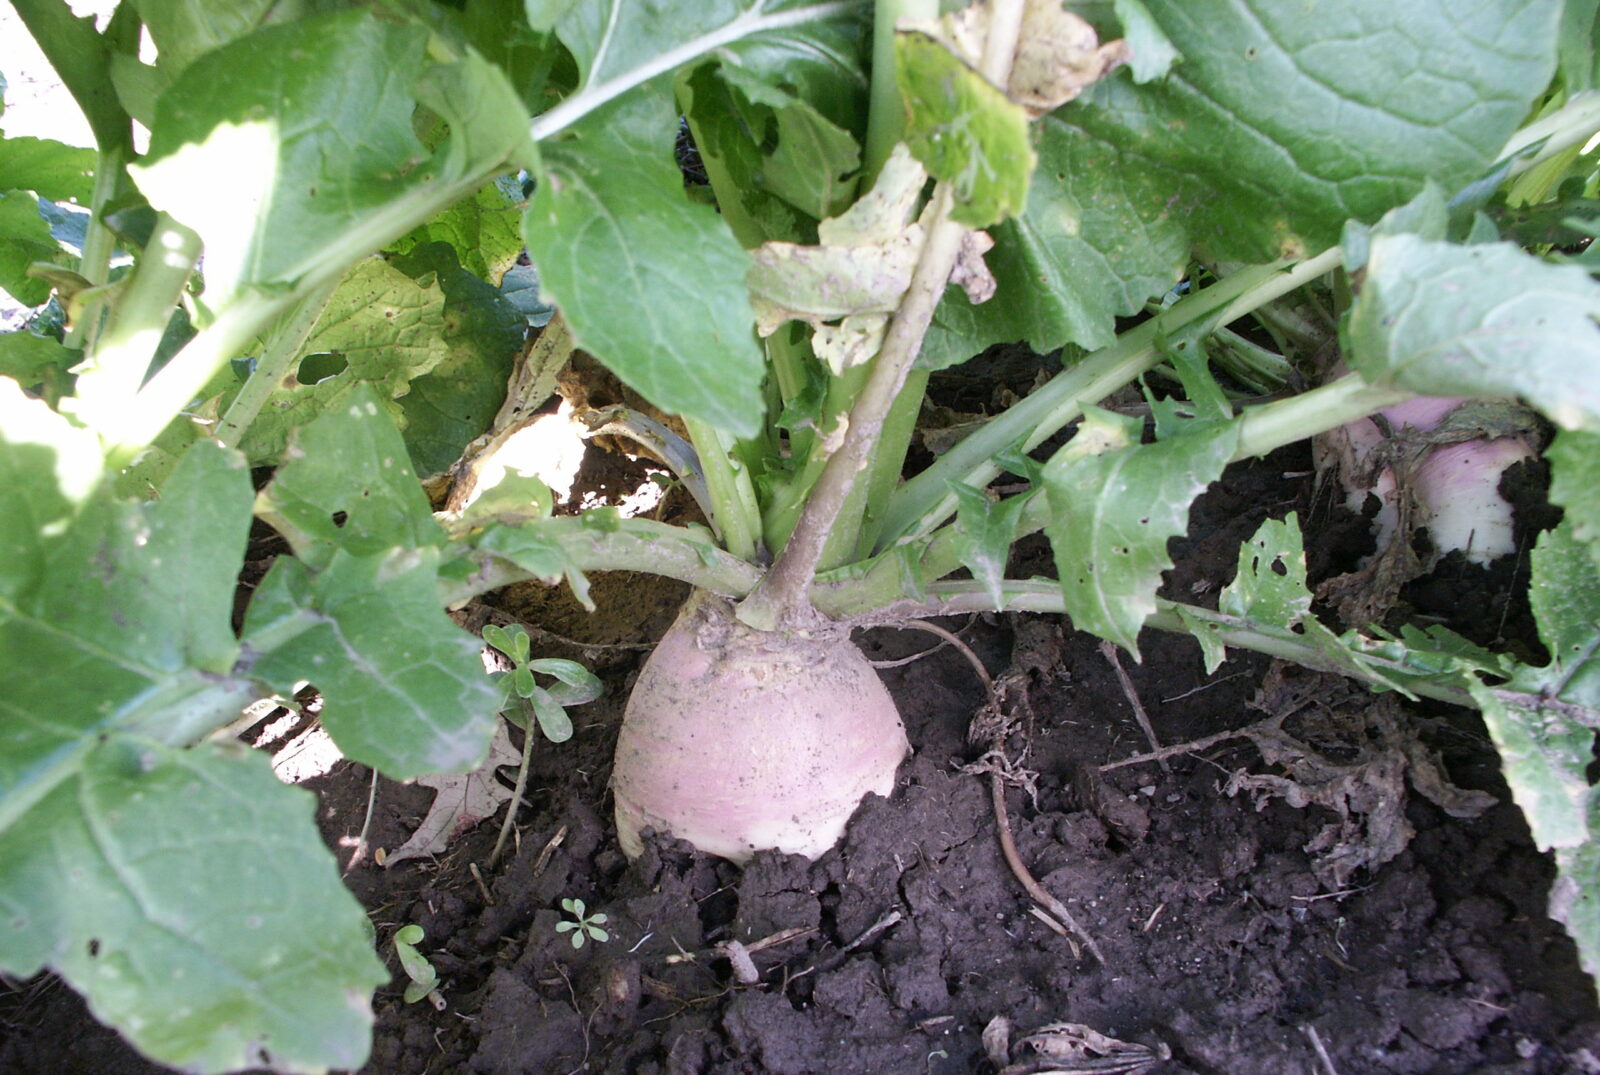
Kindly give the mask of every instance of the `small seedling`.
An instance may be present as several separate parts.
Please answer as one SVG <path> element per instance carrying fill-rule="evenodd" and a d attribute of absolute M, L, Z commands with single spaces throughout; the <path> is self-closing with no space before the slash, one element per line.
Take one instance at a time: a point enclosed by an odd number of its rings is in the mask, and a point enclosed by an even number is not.
<path fill-rule="evenodd" d="M 410 980 L 404 990 L 404 1003 L 411 1004 L 426 997 L 437 1010 L 443 1010 L 447 1004 L 437 988 L 439 980 L 438 973 L 431 963 L 415 946 L 424 939 L 424 929 L 412 923 L 395 932 L 393 940 L 394 947 L 403 969 Z"/>
<path fill-rule="evenodd" d="M 576 949 L 582 947 L 586 940 L 591 938 L 599 944 L 609 940 L 609 933 L 600 925 L 608 920 L 608 916 L 604 913 L 599 912 L 591 914 L 586 913 L 586 905 L 582 899 L 564 898 L 561 902 L 562 909 L 573 916 L 573 920 L 564 920 L 556 925 L 557 932 L 571 932 L 571 944 Z"/>

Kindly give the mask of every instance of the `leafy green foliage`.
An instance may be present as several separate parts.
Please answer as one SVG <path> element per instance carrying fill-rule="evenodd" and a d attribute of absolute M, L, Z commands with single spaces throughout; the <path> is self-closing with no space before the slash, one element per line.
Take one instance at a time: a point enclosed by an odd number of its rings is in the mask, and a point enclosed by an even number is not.
<path fill-rule="evenodd" d="M 752 318 L 743 279 L 750 262 L 714 210 L 686 200 L 672 153 L 674 130 L 670 100 L 651 91 L 603 109 L 582 124 L 573 143 L 549 147 L 544 154 L 545 174 L 523 226 L 544 290 L 562 307 L 579 346 L 602 360 L 653 403 L 743 436 L 755 433 L 765 407 L 760 392 L 763 358 L 749 332 Z"/>
<path fill-rule="evenodd" d="M 387 977 L 370 949 L 363 910 L 344 888 L 318 834 L 311 795 L 278 783 L 265 759 L 214 745 L 188 751 L 116 738 L 93 748 L 76 774 L 0 836 L 0 969 L 25 977 L 48 965 L 84 993 L 99 1015 L 119 1026 L 141 1050 L 170 1064 L 218 1071 L 270 1064 L 279 1071 L 312 1071 L 331 1063 L 352 1069 L 365 1062 L 371 1013 L 367 994 Z"/>
<path fill-rule="evenodd" d="M 1293 5 L 1247 0 L 1204 10 L 1178 0 L 1145 0 L 1153 24 L 1183 57 L 1166 79 L 1137 84 L 1120 77 L 1101 82 L 1068 110 L 1088 136 L 1125 148 L 1136 166 L 1166 184 L 1196 243 L 1215 257 L 1257 259 L 1280 252 L 1311 252 L 1333 244 L 1347 219 L 1372 220 L 1417 192 L 1428 178 L 1453 191 L 1482 172 L 1549 82 L 1554 60 L 1551 46 L 1562 6 L 1552 0 L 1524 0 L 1469 9 L 1441 4 L 1399 5 L 1382 0 L 1354 0 L 1309 18 Z"/>
<path fill-rule="evenodd" d="M 1186 530 L 1190 503 L 1218 476 L 1236 449 L 1237 427 L 1217 424 L 1144 447 L 1139 444 L 1142 423 L 1105 412 L 1090 412 L 1075 439 L 1044 468 L 1045 491 L 1054 515 L 1046 530 L 1053 546 L 1067 611 L 1075 627 L 1111 640 L 1137 655 L 1137 633 L 1156 608 L 1156 593 L 1162 571 L 1172 566 L 1165 543 Z"/>
<path fill-rule="evenodd" d="M 1213 669 L 1229 647 L 1250 646 L 1405 693 L 1475 700 L 1485 712 L 1519 803 L 1560 870 L 1551 908 L 1600 967 L 1600 801 L 1586 779 L 1600 707 L 1600 518 L 1594 511 L 1598 300 L 1592 255 L 1539 257 L 1509 244 L 1573 243 L 1593 231 L 1592 114 L 1561 96 L 1594 85 L 1593 3 L 1521 0 L 1481 6 L 1349 0 L 1305 11 L 1269 0 L 1200 7 L 1170 0 L 1086 4 L 1100 35 L 1056 5 L 1036 5 L 1006 94 L 974 71 L 987 15 L 975 10 L 901 33 L 895 62 L 871 71 L 861 6 L 832 0 L 485 0 L 459 5 L 137 3 L 100 31 L 53 0 L 16 2 L 91 120 L 101 152 L 0 139 L 0 284 L 31 303 L 49 293 L 27 264 L 55 260 L 71 346 L 31 333 L 0 341 L 0 970 L 57 969 L 152 1057 L 202 1071 L 270 1062 L 288 1071 L 360 1066 L 378 969 L 359 910 L 340 887 L 299 794 L 210 737 L 252 699 L 309 681 L 323 693 L 325 726 L 345 754 L 401 779 L 478 766 L 500 711 L 558 743 L 598 684 L 577 664 L 533 658 L 525 632 L 484 632 L 513 662 L 499 684 L 482 676 L 478 642 L 442 611 L 511 578 L 563 581 L 586 603 L 588 570 L 653 570 L 735 598 L 780 575 L 788 551 L 825 531 L 829 573 L 796 586 L 797 603 L 864 614 L 887 605 L 1043 603 L 1130 650 L 1150 623 L 1193 631 Z M 1566 520 L 1534 553 L 1530 597 L 1551 662 L 1535 668 L 1436 629 L 1331 631 L 1314 617 L 1295 519 L 1262 525 L 1212 610 L 1156 596 L 1191 503 L 1228 461 L 1385 406 L 1401 390 L 1523 397 L 1561 428 L 1549 455 Z M 563 517 L 541 479 L 516 471 L 465 510 L 434 511 L 416 476 L 471 475 L 495 413 L 528 419 L 549 393 L 518 382 L 526 331 L 556 305 L 575 342 L 653 405 L 682 417 L 692 446 L 672 459 L 713 517 L 757 536 L 731 554 L 707 531 L 602 511 Z M 897 479 L 928 371 L 1020 339 L 1042 352 L 1071 345 L 1063 371 L 923 470 L 896 532 L 917 537 L 852 564 Z M 1202 360 L 1204 336 L 1253 310 L 1275 341 L 1273 389 L 1306 372 L 1348 297 L 1343 358 L 1373 385 L 1237 409 Z M 288 540 L 233 629 L 235 583 L 253 514 Z M 1161 363 L 1174 369 L 1186 400 L 1145 395 L 1155 426 L 1092 407 Z M 1041 528 L 1053 541 L 1060 589 L 1006 578 L 1012 541 Z M 39 199 L 94 204 L 107 228 L 60 239 Z M 989 228 L 996 244 L 922 241 L 952 234 L 913 154 L 949 196 L 955 222 Z M 419 996 L 438 982 L 405 930 L 395 947 Z M 567 900 L 571 941 L 606 940 L 603 917 Z M 135 256 L 134 272 L 109 284 L 107 235 Z M 1536 109 L 1546 123 L 1497 167 L 1507 137 Z M 1525 167 L 1517 211 L 1492 203 L 1509 169 Z M 1334 271 L 1334 302 L 1281 296 Z M 864 489 L 845 495 L 829 459 L 854 460 Z M 1074 436 L 1041 466 L 1035 451 L 1089 410 Z M 136 58 L 141 21 L 160 49 L 153 67 Z M 1028 487 L 1007 497 L 987 486 L 1003 468 Z M 152 128 L 149 152 L 133 152 L 129 115 Z M 867 136 L 902 129 L 909 152 Z M 245 469 L 276 465 L 257 495 Z"/>
<path fill-rule="evenodd" d="M 1593 431 L 1600 427 L 1600 387 L 1589 374 L 1600 365 L 1600 285 L 1577 267 L 1548 264 L 1508 244 L 1456 245 L 1403 234 L 1373 238 L 1361 291 L 1345 331 L 1350 364 L 1374 382 L 1390 379 L 1414 391 L 1437 395 L 1522 396 L 1565 429 Z"/>
<path fill-rule="evenodd" d="M 941 41 L 919 30 L 897 34 L 895 45 L 896 74 L 907 108 L 907 140 L 914 154 L 936 178 L 949 182 L 958 203 L 952 217 L 974 227 L 986 227 L 1018 212 L 1025 201 L 1035 158 L 1029 139 L 1027 113 Z"/>

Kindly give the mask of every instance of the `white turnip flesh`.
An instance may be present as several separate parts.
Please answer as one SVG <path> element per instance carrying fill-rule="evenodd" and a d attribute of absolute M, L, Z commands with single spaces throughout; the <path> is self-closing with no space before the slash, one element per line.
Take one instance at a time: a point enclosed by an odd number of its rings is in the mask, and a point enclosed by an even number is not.
<path fill-rule="evenodd" d="M 731 605 L 712 594 L 695 593 L 643 667 L 628 703 L 616 751 L 612 783 L 620 842 L 629 858 L 641 854 L 644 829 L 673 834 L 708 852 L 743 863 L 757 850 L 771 848 L 815 858 L 838 842 L 853 811 L 867 794 L 889 795 L 909 744 L 894 702 L 874 670 L 841 629 L 822 622 L 816 630 L 756 631 L 735 620 Z"/>

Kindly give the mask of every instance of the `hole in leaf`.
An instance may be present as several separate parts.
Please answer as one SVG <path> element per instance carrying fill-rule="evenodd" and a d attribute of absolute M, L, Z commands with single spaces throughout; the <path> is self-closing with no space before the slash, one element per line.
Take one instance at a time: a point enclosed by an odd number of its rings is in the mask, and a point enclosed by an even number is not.
<path fill-rule="evenodd" d="M 306 356 L 301 360 L 295 378 L 300 384 L 313 385 L 336 375 L 346 370 L 348 364 L 343 355 L 332 353 L 319 353 Z"/>

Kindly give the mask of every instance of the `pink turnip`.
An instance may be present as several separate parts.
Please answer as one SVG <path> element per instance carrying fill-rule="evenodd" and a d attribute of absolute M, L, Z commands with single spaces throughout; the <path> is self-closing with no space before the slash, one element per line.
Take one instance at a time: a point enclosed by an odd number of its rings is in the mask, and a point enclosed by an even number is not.
<path fill-rule="evenodd" d="M 816 858 L 839 840 L 852 813 L 868 793 L 890 794 L 897 767 L 910 748 L 892 697 L 842 627 L 819 620 L 815 628 L 757 631 L 738 621 L 726 600 L 701 592 L 692 597 L 646 663 L 629 700 L 616 751 L 612 784 L 621 845 L 631 857 L 642 851 L 641 832 L 648 828 L 686 839 L 699 849 L 742 862 L 764 847 Z"/>
<path fill-rule="evenodd" d="M 1347 507 L 1359 513 L 1372 493 L 1381 503 L 1373 525 L 1380 551 L 1398 537 L 1403 519 L 1412 527 L 1428 530 L 1435 560 L 1457 549 L 1472 563 L 1483 564 L 1514 551 L 1512 506 L 1499 495 L 1500 478 L 1511 465 L 1535 457 L 1531 417 L 1516 404 L 1471 402 L 1451 397 L 1418 397 L 1380 411 L 1383 425 L 1369 417 L 1324 434 L 1317 443 L 1319 471 L 1336 468 L 1345 489 Z"/>

